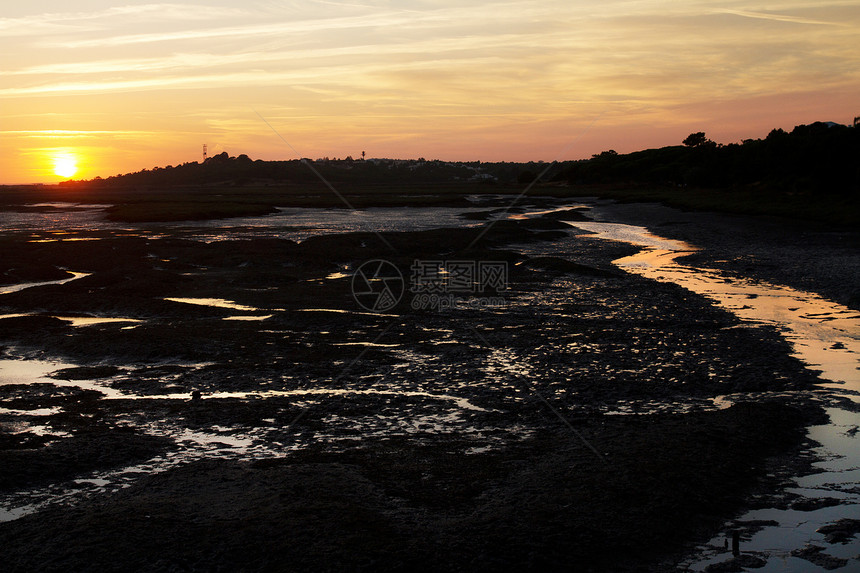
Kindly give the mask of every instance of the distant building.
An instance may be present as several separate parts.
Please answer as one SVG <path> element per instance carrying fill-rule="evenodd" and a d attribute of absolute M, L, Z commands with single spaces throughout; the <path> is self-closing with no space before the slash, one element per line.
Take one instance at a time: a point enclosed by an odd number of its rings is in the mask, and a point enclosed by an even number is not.
<path fill-rule="evenodd" d="M 498 179 L 491 174 L 485 173 L 475 173 L 470 179 L 470 181 L 495 181 Z"/>

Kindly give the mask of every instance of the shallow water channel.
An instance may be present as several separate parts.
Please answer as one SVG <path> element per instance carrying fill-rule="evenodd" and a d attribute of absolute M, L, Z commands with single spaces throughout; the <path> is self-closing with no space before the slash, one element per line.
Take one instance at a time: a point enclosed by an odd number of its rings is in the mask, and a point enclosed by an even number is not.
<path fill-rule="evenodd" d="M 811 369 L 820 372 L 822 393 L 860 402 L 860 313 L 816 295 L 781 286 L 729 275 L 725 272 L 685 265 L 678 260 L 698 250 L 694 245 L 658 236 L 643 227 L 610 222 L 589 222 L 568 223 L 592 234 L 596 238 L 623 242 L 643 248 L 640 252 L 614 261 L 618 267 L 654 280 L 674 283 L 712 300 L 744 321 L 774 325 L 792 345 L 795 355 Z M 820 444 L 810 452 L 819 459 L 814 465 L 818 473 L 797 477 L 785 493 L 802 496 L 808 500 L 806 510 L 771 508 L 750 511 L 725 525 L 725 531 L 703 545 L 680 566 L 693 571 L 704 571 L 707 567 L 734 558 L 726 543 L 733 530 L 741 530 L 741 553 L 760 559 L 756 571 L 814 572 L 859 566 L 860 540 L 855 536 L 842 543 L 829 543 L 818 529 L 842 519 L 860 519 L 860 440 L 856 436 L 860 423 L 860 413 L 839 407 L 826 408 L 830 423 L 809 428 L 808 437 Z M 730 395 L 719 400 L 728 405 L 733 401 Z M 812 559 L 800 558 L 800 551 Z"/>

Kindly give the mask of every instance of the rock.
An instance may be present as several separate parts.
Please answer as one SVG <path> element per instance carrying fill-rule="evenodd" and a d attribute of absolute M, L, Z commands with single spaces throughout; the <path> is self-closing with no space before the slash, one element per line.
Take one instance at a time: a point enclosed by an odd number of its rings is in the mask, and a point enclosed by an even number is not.
<path fill-rule="evenodd" d="M 602 277 L 619 277 L 618 273 L 597 268 L 566 260 L 559 257 L 547 256 L 549 257 L 535 257 L 530 259 L 523 264 L 527 267 L 538 270 L 552 271 L 566 273 L 589 276 Z"/>
<path fill-rule="evenodd" d="M 754 555 L 748 554 L 742 554 L 727 561 L 710 565 L 705 568 L 706 573 L 739 573 L 743 572 L 745 568 L 755 569 L 763 567 L 767 564 L 766 560 Z"/>
<path fill-rule="evenodd" d="M 848 562 L 848 560 L 827 555 L 823 553 L 824 549 L 823 547 L 812 545 L 808 545 L 804 548 L 791 551 L 792 556 L 804 559 L 827 570 L 834 570 L 845 566 Z"/>
<path fill-rule="evenodd" d="M 798 511 L 814 511 L 822 508 L 831 507 L 841 504 L 841 500 L 834 498 L 801 498 L 791 504 L 791 509 Z"/>
<path fill-rule="evenodd" d="M 121 369 L 112 365 L 105 365 L 101 366 L 91 366 L 73 367 L 61 369 L 53 373 L 52 377 L 63 380 L 88 380 L 111 377 L 119 373 Z"/>
<path fill-rule="evenodd" d="M 522 224 L 527 228 L 534 230 L 569 230 L 570 226 L 562 222 L 551 219 L 538 218 L 536 219 L 530 219 L 522 220 Z"/>
<path fill-rule="evenodd" d="M 818 528 L 817 532 L 825 535 L 825 540 L 829 543 L 846 543 L 858 533 L 860 533 L 860 520 L 846 518 L 825 526 Z"/>

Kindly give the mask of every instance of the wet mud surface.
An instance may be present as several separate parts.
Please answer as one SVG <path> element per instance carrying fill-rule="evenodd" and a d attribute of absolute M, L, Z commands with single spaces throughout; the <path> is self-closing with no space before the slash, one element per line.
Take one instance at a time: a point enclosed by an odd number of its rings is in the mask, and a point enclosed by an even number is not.
<path fill-rule="evenodd" d="M 264 237 L 206 242 L 193 237 L 89 230 L 89 240 L 34 242 L 31 233 L 0 235 L 0 274 L 8 284 L 66 279 L 70 270 L 87 276 L 0 295 L 0 366 L 41 365 L 35 383 L 17 383 L 9 376 L 0 387 L 0 494 L 7 504 L 43 509 L 0 525 L 0 553 L 10 570 L 302 571 L 327 570 L 662 570 L 692 540 L 707 538 L 759 489 L 781 480 L 771 460 L 799 451 L 806 426 L 823 421 L 822 409 L 802 394 L 818 381 L 771 326 L 747 324 L 683 288 L 620 272 L 611 261 L 636 252 L 636 247 L 585 238 L 558 219 L 587 217 L 589 211 L 572 210 L 471 228 L 316 236 L 298 242 Z M 505 300 L 502 307 L 413 308 L 411 292 L 387 313 L 367 312 L 352 297 L 352 270 L 373 258 L 392 262 L 408 281 L 414 260 L 505 261 L 509 270 L 508 289 L 484 293 Z M 737 404 L 725 409 L 719 400 L 730 393 Z M 505 205 L 487 205 L 488 216 Z"/>
<path fill-rule="evenodd" d="M 0 527 L 7 563 L 14 570 L 117 570 L 141 567 L 151 570 L 266 570 L 275 571 L 346 570 L 491 571 L 500 569 L 553 570 L 614 570 L 650 563 L 694 532 L 707 530 L 760 470 L 750 460 L 779 450 L 797 439 L 800 412 L 778 405 L 753 405 L 685 416 L 632 417 L 579 423 L 578 428 L 607 458 L 600 461 L 569 433 L 543 429 L 530 439 L 493 453 L 462 455 L 472 443 L 455 437 L 418 443 L 405 438 L 369 439 L 343 453 L 312 447 L 286 458 L 254 461 L 199 461 L 140 481 L 107 499 L 97 498 L 73 509 L 50 509 Z"/>

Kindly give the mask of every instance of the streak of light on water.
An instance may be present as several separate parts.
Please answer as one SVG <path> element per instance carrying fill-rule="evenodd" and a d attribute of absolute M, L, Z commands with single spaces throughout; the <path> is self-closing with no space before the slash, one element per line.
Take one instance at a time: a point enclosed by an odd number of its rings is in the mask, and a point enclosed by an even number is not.
<path fill-rule="evenodd" d="M 41 316 L 58 319 L 65 322 L 69 322 L 73 327 L 79 327 L 111 323 L 142 323 L 143 320 L 119 317 L 80 316 L 66 316 L 50 315 L 46 314 L 42 315 L 31 313 L 16 313 L 10 314 L 0 315 L 0 320 L 11 318 L 37 316 Z"/>
<path fill-rule="evenodd" d="M 509 215 L 508 218 L 514 220 L 525 220 L 536 217 L 567 211 L 588 209 L 590 206 L 578 203 L 577 203 L 575 204 L 567 204 L 557 207 L 549 209 L 545 209 L 538 211 L 527 211 L 523 213 L 513 214 Z"/>
<path fill-rule="evenodd" d="M 93 241 L 103 240 L 99 237 L 57 237 L 59 238 L 39 239 L 33 239 L 27 242 L 32 243 L 41 243 L 64 242 L 72 242 Z"/>
<path fill-rule="evenodd" d="M 331 273 L 323 278 L 326 280 L 335 280 L 339 279 L 348 278 L 352 276 L 350 273 L 339 271 Z"/>
<path fill-rule="evenodd" d="M 0 408 L 0 415 L 8 415 L 19 416 L 23 415 L 30 416 L 50 416 L 61 412 L 63 408 L 59 407 L 38 408 L 32 409 L 16 409 Z"/>
<path fill-rule="evenodd" d="M 352 310 L 340 309 L 312 308 L 307 308 L 305 309 L 295 309 L 299 312 L 308 312 L 331 313 L 341 314 L 360 315 L 377 317 L 384 317 L 388 315 L 379 313 L 355 311 Z"/>
<path fill-rule="evenodd" d="M 352 342 L 334 343 L 333 346 L 357 346 L 377 348 L 397 348 L 401 346 L 400 344 L 390 344 L 380 343 L 366 342 L 361 341 L 357 342 Z"/>
<path fill-rule="evenodd" d="M 109 317 L 87 316 L 76 317 L 62 316 L 55 316 L 54 318 L 68 322 L 70 322 L 72 327 L 80 327 L 100 324 L 119 323 L 141 323 L 144 321 L 137 319 L 119 317 Z"/>
<path fill-rule="evenodd" d="M 260 309 L 253 307 L 236 303 L 237 302 L 216 298 L 194 298 L 172 297 L 168 297 L 163 300 L 181 303 L 202 306 L 208 306 L 227 309 L 254 312 L 259 311 Z"/>
<path fill-rule="evenodd" d="M 90 273 L 75 272 L 69 271 L 73 276 L 69 278 L 49 281 L 45 281 L 22 283 L 11 285 L 0 286 L 0 295 L 8 294 L 21 291 L 30 288 L 51 285 L 61 285 L 90 275 Z"/>

